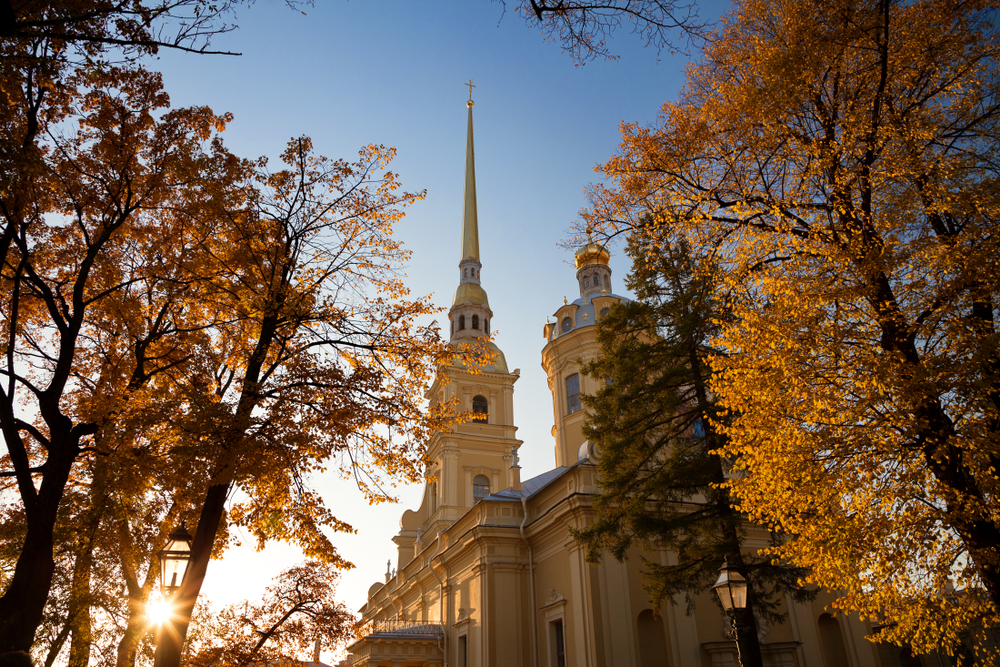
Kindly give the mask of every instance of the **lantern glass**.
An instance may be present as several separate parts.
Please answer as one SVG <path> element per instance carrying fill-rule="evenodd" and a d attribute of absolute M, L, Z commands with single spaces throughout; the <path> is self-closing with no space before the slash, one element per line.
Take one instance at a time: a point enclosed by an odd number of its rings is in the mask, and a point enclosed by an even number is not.
<path fill-rule="evenodd" d="M 746 609 L 747 595 L 747 583 L 744 577 L 724 563 L 719 576 L 713 587 L 719 597 L 724 610 L 728 612 L 733 609 Z"/>
<path fill-rule="evenodd" d="M 191 556 L 191 545 L 192 537 L 182 522 L 182 526 L 169 535 L 166 547 L 158 553 L 160 564 L 160 584 L 161 592 L 165 595 L 172 595 L 180 586 L 183 581 Z"/>

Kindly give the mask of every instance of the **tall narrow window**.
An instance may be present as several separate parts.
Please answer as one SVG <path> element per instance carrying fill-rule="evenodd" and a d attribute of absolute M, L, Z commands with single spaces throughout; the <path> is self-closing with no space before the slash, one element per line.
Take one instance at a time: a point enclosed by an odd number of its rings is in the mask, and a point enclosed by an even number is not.
<path fill-rule="evenodd" d="M 488 318 L 484 318 L 484 332 L 488 334 L 489 332 L 489 322 Z"/>
<path fill-rule="evenodd" d="M 566 378 L 565 383 L 566 387 L 567 405 L 567 414 L 571 414 L 582 409 L 582 405 L 580 397 L 580 383 L 578 374 L 572 374 Z"/>
<path fill-rule="evenodd" d="M 651 609 L 647 609 L 640 613 L 637 619 L 637 631 L 639 643 L 639 667 L 660 667 L 667 664 L 667 645 L 662 620 L 656 617 Z M 847 666 L 848 662 L 842 663 L 827 663 Z"/>
<path fill-rule="evenodd" d="M 590 283 L 589 282 L 589 276 L 585 276 L 583 279 L 583 285 L 584 289 L 588 288 Z"/>
<path fill-rule="evenodd" d="M 551 657 L 550 664 L 553 667 L 566 667 L 565 645 L 563 625 L 562 619 L 558 619 L 550 623 L 550 647 Z"/>
<path fill-rule="evenodd" d="M 836 618 L 828 614 L 822 614 L 818 620 L 818 626 L 821 644 L 824 656 L 824 662 L 828 665 L 849 665 L 848 659 L 839 623 Z M 919 659 L 914 663 L 919 665 Z"/>
<path fill-rule="evenodd" d="M 488 423 L 488 411 L 489 411 L 487 399 L 481 395 L 476 395 L 472 401 L 473 421 L 480 423 Z"/>
<path fill-rule="evenodd" d="M 465 316 L 460 314 L 459 319 L 459 327 L 458 325 L 459 330 L 464 330 L 465 328 Z"/>
<path fill-rule="evenodd" d="M 472 317 L 472 328 L 476 330 L 480 329 L 479 328 L 479 316 L 474 314 Z"/>
<path fill-rule="evenodd" d="M 478 502 L 490 494 L 490 483 L 488 477 L 481 475 L 477 475 L 473 480 L 473 503 Z"/>

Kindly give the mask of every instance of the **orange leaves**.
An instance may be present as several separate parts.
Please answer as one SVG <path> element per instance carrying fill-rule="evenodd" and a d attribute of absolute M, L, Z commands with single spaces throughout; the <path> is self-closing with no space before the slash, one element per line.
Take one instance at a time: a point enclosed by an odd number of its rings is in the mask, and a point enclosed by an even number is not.
<path fill-rule="evenodd" d="M 85 484 L 97 468 L 77 458 L 84 447 L 110 478 L 108 495 L 155 521 L 180 514 L 216 533 L 215 552 L 225 547 L 228 527 L 223 502 L 200 514 L 191 510 L 211 488 L 238 489 L 247 502 L 234 506 L 232 520 L 250 529 L 258 540 L 290 539 L 324 563 L 343 566 L 327 532 L 346 529 L 307 485 L 311 474 L 334 461 L 376 499 L 388 498 L 384 486 L 421 474 L 425 442 L 452 417 L 425 407 L 424 389 L 436 366 L 451 354 L 435 330 L 418 326 L 417 319 L 436 310 L 426 298 L 411 298 L 399 272 L 409 255 L 392 233 L 406 206 L 425 195 L 404 191 L 389 166 L 395 150 L 377 145 L 363 147 L 354 163 L 314 155 L 309 138 L 292 139 L 283 155 L 284 167 L 270 173 L 266 160 L 244 161 L 229 153 L 215 134 L 231 119 L 203 108 L 169 110 L 158 76 L 138 68 L 95 68 L 80 73 L 74 84 L 86 92 L 66 98 L 63 115 L 53 114 L 40 150 L 3 171 L 0 318 L 4 334 L 4 406 L 0 414 L 26 508 L 43 489 L 49 494 L 45 520 L 54 525 L 66 479 Z M 150 544 L 139 539 L 127 549 L 141 562 L 151 556 Z M 24 424 L 13 416 L 26 403 L 38 423 Z M 47 586 L 34 600 L 40 617 Z"/>

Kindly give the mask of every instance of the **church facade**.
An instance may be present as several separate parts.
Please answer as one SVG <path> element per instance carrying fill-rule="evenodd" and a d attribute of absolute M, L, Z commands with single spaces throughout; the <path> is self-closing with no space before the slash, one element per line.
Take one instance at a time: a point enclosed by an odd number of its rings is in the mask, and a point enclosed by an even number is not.
<path fill-rule="evenodd" d="M 597 566 L 585 562 L 585 550 L 571 537 L 568 527 L 585 527 L 593 518 L 592 500 L 598 489 L 596 454 L 581 432 L 586 415 L 579 395 L 597 392 L 592 380 L 579 372 L 580 363 L 600 353 L 594 324 L 624 297 L 613 294 L 608 251 L 591 243 L 575 255 L 580 297 L 557 308 L 554 322 L 545 325 L 542 358 L 552 396 L 556 468 L 530 479 L 521 480 L 512 397 L 520 372 L 509 370 L 503 352 L 491 342 L 492 362 L 473 375 L 460 366 L 444 369 L 427 394 L 432 403 L 454 399 L 475 418 L 435 437 L 428 449 L 425 491 L 421 507 L 403 513 L 395 541 L 398 553 L 396 569 L 371 587 L 362 610 L 362 635 L 349 649 L 355 667 L 602 667 L 606 666 L 735 667 L 739 664 L 729 622 L 709 593 L 699 597 L 690 616 L 684 599 L 655 611 L 642 588 L 639 551 L 622 564 L 609 557 Z M 885 661 L 865 637 L 873 629 L 853 616 L 835 615 L 826 607 L 833 597 L 821 595 L 806 605 L 785 600 L 786 622 L 759 630 L 765 665 L 785 667 L 881 667 Z M 468 104 L 468 132 L 462 254 L 458 288 L 449 314 L 451 342 L 458 347 L 488 336 L 493 315 L 481 284 L 471 99 Z M 749 532 L 747 550 L 767 546 L 767 534 Z M 672 554 L 663 550 L 641 554 L 668 564 Z"/>

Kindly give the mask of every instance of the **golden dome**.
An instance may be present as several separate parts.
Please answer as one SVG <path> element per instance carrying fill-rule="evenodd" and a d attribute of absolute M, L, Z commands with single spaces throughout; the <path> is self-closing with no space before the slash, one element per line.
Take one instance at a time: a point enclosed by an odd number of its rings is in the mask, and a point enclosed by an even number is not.
<path fill-rule="evenodd" d="M 589 264 L 599 264 L 608 265 L 610 260 L 610 254 L 606 248 L 595 243 L 590 242 L 575 253 L 575 264 L 577 269 Z"/>
<path fill-rule="evenodd" d="M 505 356 L 498 346 L 494 342 L 480 338 L 473 338 L 471 339 L 461 339 L 451 344 L 458 346 L 469 346 L 479 344 L 484 345 L 494 356 L 492 362 L 481 367 L 479 369 L 486 372 L 501 373 L 505 374 L 509 373 Z M 466 366 L 465 362 L 459 357 L 455 357 L 452 365 L 461 368 Z"/>
<path fill-rule="evenodd" d="M 460 284 L 456 291 L 453 301 L 453 306 L 460 305 L 466 303 L 471 303 L 483 305 L 489 308 L 487 295 L 484 289 L 478 284 L 470 282 Z"/>

